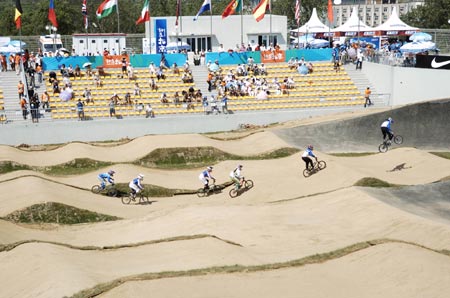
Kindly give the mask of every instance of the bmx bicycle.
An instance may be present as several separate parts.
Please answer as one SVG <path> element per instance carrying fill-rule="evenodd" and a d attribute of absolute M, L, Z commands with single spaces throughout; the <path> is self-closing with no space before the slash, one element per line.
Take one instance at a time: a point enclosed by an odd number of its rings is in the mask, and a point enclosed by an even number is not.
<path fill-rule="evenodd" d="M 308 169 L 304 169 L 303 174 L 303 175 L 305 178 L 309 177 L 314 174 L 321 170 L 325 169 L 327 165 L 326 166 L 326 162 L 322 160 L 321 161 L 315 160 L 317 161 L 313 162 L 313 167 Z"/>
<path fill-rule="evenodd" d="M 379 152 L 383 153 L 387 152 L 390 146 L 392 146 L 392 141 L 387 139 L 388 140 L 384 140 L 382 144 L 380 144 L 378 148 Z M 399 144 L 398 145 L 403 143 L 403 137 L 400 135 L 394 135 L 392 139 L 395 144 Z"/>
<path fill-rule="evenodd" d="M 254 182 L 251 180 L 246 180 L 243 176 L 243 180 L 242 185 L 239 189 L 238 187 L 239 186 L 235 183 L 234 187 L 229 191 L 229 196 L 232 198 L 234 198 L 240 195 L 244 192 L 250 189 L 254 186 Z"/>
<path fill-rule="evenodd" d="M 198 197 L 202 197 L 209 196 L 209 195 L 221 192 L 222 187 L 215 185 L 215 181 L 214 180 L 213 184 L 209 185 L 209 188 L 205 190 L 204 188 L 199 188 L 196 193 Z"/>
<path fill-rule="evenodd" d="M 132 201 L 135 202 L 137 201 L 137 204 L 150 204 L 149 197 L 142 192 L 137 193 L 137 194 L 130 192 L 128 196 L 123 196 L 121 199 L 122 203 L 127 205 L 131 203 Z"/>
<path fill-rule="evenodd" d="M 112 197 L 116 197 L 118 194 L 118 192 L 116 188 L 115 189 L 115 184 L 108 184 L 110 185 L 106 185 L 105 188 L 102 188 L 101 185 L 96 185 L 92 186 L 91 190 L 93 194 L 98 194 L 104 191 L 106 191 L 106 195 Z"/>

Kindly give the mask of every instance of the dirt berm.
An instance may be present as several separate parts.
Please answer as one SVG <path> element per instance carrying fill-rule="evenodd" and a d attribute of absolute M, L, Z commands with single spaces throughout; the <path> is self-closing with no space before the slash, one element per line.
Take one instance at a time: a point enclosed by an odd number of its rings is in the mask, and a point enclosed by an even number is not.
<path fill-rule="evenodd" d="M 426 150 L 449 150 L 450 146 L 450 99 L 432 101 L 413 104 L 394 109 L 352 119 L 338 120 L 318 124 L 273 130 L 277 135 L 292 145 L 301 148 L 309 144 L 314 144 L 316 149 L 327 152 L 352 152 L 376 151 L 382 140 L 380 125 L 383 120 L 389 117 L 395 119 L 392 128 L 395 133 L 403 136 L 404 140 L 403 146 L 414 147 Z"/>

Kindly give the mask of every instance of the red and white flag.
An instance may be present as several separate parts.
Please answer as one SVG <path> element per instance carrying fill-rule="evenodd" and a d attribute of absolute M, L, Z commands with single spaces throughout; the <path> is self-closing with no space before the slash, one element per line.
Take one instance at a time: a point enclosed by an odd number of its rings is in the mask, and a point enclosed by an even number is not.
<path fill-rule="evenodd" d="M 150 20 L 149 4 L 149 0 L 145 0 L 143 8 L 141 12 L 141 14 L 138 20 L 136 21 L 136 25 L 142 23 L 146 22 Z"/>
<path fill-rule="evenodd" d="M 83 17 L 83 21 L 85 29 L 87 30 L 88 26 L 88 21 L 87 4 L 87 0 L 83 0 L 82 4 L 82 8 L 81 10 Z"/>
<path fill-rule="evenodd" d="M 270 6 L 270 0 L 261 0 L 259 4 L 254 8 L 252 12 L 254 17 L 257 22 L 261 21 L 264 17 L 267 9 L 271 9 Z"/>
<path fill-rule="evenodd" d="M 297 26 L 299 26 L 300 20 L 300 9 L 301 5 L 300 0 L 296 0 L 295 11 L 295 19 L 297 23 Z"/>

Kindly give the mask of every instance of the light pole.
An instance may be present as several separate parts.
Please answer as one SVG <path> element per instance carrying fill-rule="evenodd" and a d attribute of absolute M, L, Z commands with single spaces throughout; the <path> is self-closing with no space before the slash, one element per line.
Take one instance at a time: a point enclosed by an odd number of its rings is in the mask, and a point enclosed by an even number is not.
<path fill-rule="evenodd" d="M 53 45 L 54 51 L 56 54 L 56 35 L 57 27 L 52 26 L 48 25 L 46 25 L 45 28 L 47 31 L 48 29 L 50 34 L 53 38 Z M 52 33 L 53 31 L 53 35 Z"/>
<path fill-rule="evenodd" d="M 308 48 L 307 47 L 308 39 L 308 34 L 309 24 L 307 23 L 305 27 L 306 29 L 306 36 L 304 45 L 304 49 Z"/>

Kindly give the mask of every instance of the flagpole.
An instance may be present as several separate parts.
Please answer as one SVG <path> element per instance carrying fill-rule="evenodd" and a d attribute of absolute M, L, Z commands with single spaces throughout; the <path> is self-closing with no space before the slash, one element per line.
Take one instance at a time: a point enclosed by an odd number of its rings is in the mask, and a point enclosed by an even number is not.
<path fill-rule="evenodd" d="M 241 0 L 241 45 L 243 42 L 243 14 L 244 0 Z"/>
<path fill-rule="evenodd" d="M 300 32 L 299 27 L 300 29 L 299 23 L 300 25 L 301 11 L 301 0 L 299 0 L 299 18 L 297 20 L 297 34 L 298 38 L 297 49 L 300 49 Z"/>
<path fill-rule="evenodd" d="M 270 16 L 270 30 L 269 41 L 269 45 L 270 47 L 270 43 L 272 42 L 270 42 L 271 38 L 273 41 L 272 34 L 272 7 L 271 0 L 269 0 L 269 4 Z"/>
<path fill-rule="evenodd" d="M 117 1 L 116 10 L 117 15 L 118 29 L 117 33 L 120 33 L 120 24 L 119 9 L 119 1 Z M 119 48 L 119 52 L 120 54 L 120 50 Z"/>
<path fill-rule="evenodd" d="M 152 23 L 151 17 L 149 21 L 148 20 L 149 26 L 149 42 L 150 54 L 152 54 L 152 40 L 151 42 L 152 36 L 152 30 L 151 21 Z M 150 2 L 149 0 L 149 5 L 148 9 L 149 13 L 149 18 L 150 16 Z"/>
<path fill-rule="evenodd" d="M 210 3 L 210 44 L 211 42 L 210 47 L 212 52 L 212 40 L 213 36 L 212 38 L 213 33 L 212 24 L 212 0 Z"/>

